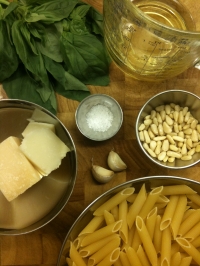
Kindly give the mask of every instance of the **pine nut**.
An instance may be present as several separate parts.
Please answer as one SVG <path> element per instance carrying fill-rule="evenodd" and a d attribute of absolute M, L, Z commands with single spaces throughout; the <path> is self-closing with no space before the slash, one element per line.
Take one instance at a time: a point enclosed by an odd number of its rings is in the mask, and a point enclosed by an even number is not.
<path fill-rule="evenodd" d="M 167 134 L 172 132 L 172 128 L 165 122 L 163 122 L 163 131 Z"/>
<path fill-rule="evenodd" d="M 152 149 L 154 151 L 156 149 L 157 143 L 156 141 L 152 140 L 150 143 L 150 149 Z"/>
<path fill-rule="evenodd" d="M 167 156 L 176 158 L 180 158 L 183 156 L 179 153 L 171 151 L 167 151 Z"/>
<path fill-rule="evenodd" d="M 162 148 L 160 148 L 164 151 L 168 151 L 169 149 L 169 143 L 168 139 L 166 139 L 163 141 Z"/>
<path fill-rule="evenodd" d="M 192 131 L 191 140 L 194 142 L 198 142 L 198 135 L 196 130 L 195 129 Z"/>
<path fill-rule="evenodd" d="M 156 141 L 161 141 L 166 139 L 166 136 L 158 136 L 153 139 Z"/>
<path fill-rule="evenodd" d="M 164 132 L 162 124 L 159 124 L 158 127 L 158 134 L 161 136 L 165 135 L 164 134 Z"/>
<path fill-rule="evenodd" d="M 182 156 L 181 159 L 182 160 L 191 160 L 192 158 L 192 156 L 190 155 L 184 155 L 186 156 Z"/>
<path fill-rule="evenodd" d="M 152 120 L 150 119 L 145 119 L 144 121 L 144 125 L 147 126 L 151 125 L 152 124 Z"/>
<path fill-rule="evenodd" d="M 166 156 L 166 151 L 162 151 L 158 156 L 158 160 L 161 161 L 163 161 Z"/>
<path fill-rule="evenodd" d="M 154 109 L 158 112 L 163 111 L 165 109 L 164 105 L 161 105 L 157 107 Z"/>
<path fill-rule="evenodd" d="M 183 138 L 179 136 L 173 136 L 172 138 L 176 141 L 180 142 L 184 142 L 184 138 Z"/>
<path fill-rule="evenodd" d="M 157 111 L 153 110 L 151 112 L 151 119 L 155 118 L 156 116 L 156 112 Z"/>
<path fill-rule="evenodd" d="M 139 132 L 139 137 L 142 142 L 146 141 L 145 140 L 144 136 L 144 132 L 142 131 Z"/>
<path fill-rule="evenodd" d="M 138 130 L 141 131 L 145 129 L 145 125 L 143 123 L 139 126 Z"/>
<path fill-rule="evenodd" d="M 151 141 L 148 133 L 145 129 L 144 131 L 144 138 L 146 143 L 151 143 L 149 142 Z"/>
<path fill-rule="evenodd" d="M 172 136 L 168 134 L 167 137 L 167 138 L 171 144 L 175 144 L 175 142 L 172 137 Z"/>
<path fill-rule="evenodd" d="M 158 129 L 157 125 L 152 123 L 150 126 L 152 131 L 155 135 L 158 135 Z"/>
<path fill-rule="evenodd" d="M 166 123 L 170 126 L 172 126 L 174 122 L 173 121 L 168 114 L 167 116 L 166 114 Z"/>
<path fill-rule="evenodd" d="M 195 152 L 200 152 L 200 145 L 198 144 L 195 149 Z"/>
<path fill-rule="evenodd" d="M 165 110 L 166 114 L 168 114 L 169 115 L 171 111 L 171 106 L 167 104 L 166 106 L 165 104 Z"/>

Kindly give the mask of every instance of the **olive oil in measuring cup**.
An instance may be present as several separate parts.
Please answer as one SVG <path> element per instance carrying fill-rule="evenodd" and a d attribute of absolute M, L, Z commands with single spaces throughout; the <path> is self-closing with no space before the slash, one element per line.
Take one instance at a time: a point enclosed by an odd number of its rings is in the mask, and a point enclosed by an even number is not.
<path fill-rule="evenodd" d="M 111 57 L 116 64 L 126 73 L 137 79 L 149 81 L 159 81 L 173 77 L 181 73 L 200 60 L 200 32 L 195 32 L 195 25 L 190 14 L 185 7 L 181 5 L 178 1 L 172 0 L 141 0 L 134 1 L 128 0 L 104 0 L 104 35 L 106 46 Z"/>

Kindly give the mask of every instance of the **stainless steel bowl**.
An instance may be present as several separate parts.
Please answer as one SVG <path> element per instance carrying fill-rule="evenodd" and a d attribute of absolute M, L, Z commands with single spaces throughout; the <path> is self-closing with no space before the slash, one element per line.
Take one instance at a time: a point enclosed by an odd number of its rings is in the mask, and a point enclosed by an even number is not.
<path fill-rule="evenodd" d="M 123 113 L 121 108 L 118 102 L 113 98 L 107 95 L 103 94 L 94 94 L 85 98 L 79 105 L 76 111 L 75 116 L 77 126 L 81 133 L 89 139 L 97 141 L 101 141 L 109 139 L 115 135 L 119 130 L 122 124 L 123 120 Z"/>
<path fill-rule="evenodd" d="M 57 262 L 57 266 L 66 266 L 66 255 L 68 255 L 69 249 L 69 242 L 75 240 L 78 235 L 85 226 L 86 226 L 93 216 L 93 212 L 102 204 L 118 192 L 128 187 L 135 187 L 135 193 L 138 193 L 142 185 L 142 184 L 146 183 L 145 184 L 147 191 L 150 191 L 150 188 L 158 186 L 173 185 L 187 185 L 199 193 L 200 193 L 200 183 L 196 181 L 189 179 L 181 177 L 169 176 L 151 176 L 147 177 L 144 177 L 129 181 L 121 184 L 111 189 L 104 193 L 96 199 L 81 213 L 68 232 L 63 243 Z"/>
<path fill-rule="evenodd" d="M 28 119 L 34 114 L 38 122 L 45 122 L 54 123 L 57 135 L 71 150 L 63 160 L 59 168 L 27 190 L 26 192 L 19 196 L 14 200 L 9 203 L 0 191 L 0 235 L 18 235 L 28 233 L 36 230 L 44 226 L 57 216 L 62 209 L 63 209 L 70 197 L 74 187 L 76 179 L 77 167 L 77 156 L 74 143 L 68 131 L 58 118 L 45 109 L 31 102 L 19 100 L 0 100 L 0 142 L 12 135 L 13 136 L 21 138 L 21 134 L 28 123 Z"/>
<path fill-rule="evenodd" d="M 143 146 L 143 144 L 140 139 L 138 130 L 140 126 L 143 122 L 144 118 L 151 113 L 152 110 L 155 110 L 155 108 L 161 105 L 164 105 L 172 103 L 179 105 L 182 107 L 188 107 L 190 111 L 194 118 L 198 120 L 200 123 L 200 98 L 196 95 L 192 93 L 186 91 L 180 90 L 168 90 L 170 91 L 165 91 L 154 96 L 145 103 L 141 109 L 137 117 L 136 122 L 135 128 L 136 132 L 136 137 L 140 147 L 146 156 L 152 161 L 158 165 L 159 165 L 166 168 L 173 169 L 181 169 L 186 168 L 192 166 L 196 164 L 200 161 L 200 152 L 196 153 L 193 155 L 191 160 L 184 161 L 180 159 L 176 159 L 173 163 L 160 161 L 156 158 L 152 157 Z"/>

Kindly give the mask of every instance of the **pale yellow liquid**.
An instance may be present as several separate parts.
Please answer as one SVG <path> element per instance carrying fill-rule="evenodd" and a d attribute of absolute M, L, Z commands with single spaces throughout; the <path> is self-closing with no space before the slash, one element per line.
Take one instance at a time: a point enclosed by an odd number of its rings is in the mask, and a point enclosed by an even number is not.
<path fill-rule="evenodd" d="M 106 33 L 107 28 L 105 24 L 105 41 L 111 57 L 123 71 L 138 79 L 150 81 L 161 80 L 175 76 L 187 69 L 191 63 L 185 55 L 189 53 L 190 47 L 185 44 L 181 34 L 178 38 L 181 43 L 177 42 L 177 36 L 174 41 L 169 39 L 167 40 L 162 37 L 165 35 L 165 29 L 161 27 L 161 35 L 157 34 L 147 28 L 133 24 L 129 20 L 122 16 L 119 27 L 119 36 L 114 32 L 113 37 L 117 39 L 111 43 L 112 40 L 112 36 L 107 37 L 108 33 Z M 162 2 L 156 1 L 135 1 L 134 4 L 147 15 L 149 16 L 161 24 L 171 28 L 175 28 L 179 30 L 188 30 L 188 26 L 186 21 L 178 11 L 179 9 L 174 8 Z M 191 29 L 191 22 L 189 28 Z M 110 31 L 109 34 L 113 35 Z M 119 41 L 121 38 L 122 42 Z"/>

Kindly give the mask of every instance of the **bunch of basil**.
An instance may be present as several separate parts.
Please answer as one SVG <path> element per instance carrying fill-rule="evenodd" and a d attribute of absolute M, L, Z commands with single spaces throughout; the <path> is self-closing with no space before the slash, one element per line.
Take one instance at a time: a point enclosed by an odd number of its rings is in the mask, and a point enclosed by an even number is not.
<path fill-rule="evenodd" d="M 103 16 L 91 6 L 79 0 L 21 0 L 10 2 L 4 0 L 0 0 L 0 80 L 9 98 L 16 98 L 34 102 L 46 108 L 56 114 L 57 108 L 56 93 L 60 94 L 67 98 L 80 101 L 90 94 L 87 84 L 94 85 L 105 86 L 109 84 L 109 66 L 110 62 L 104 46 L 103 32 L 102 28 L 103 24 Z"/>

